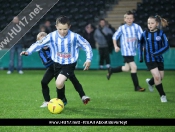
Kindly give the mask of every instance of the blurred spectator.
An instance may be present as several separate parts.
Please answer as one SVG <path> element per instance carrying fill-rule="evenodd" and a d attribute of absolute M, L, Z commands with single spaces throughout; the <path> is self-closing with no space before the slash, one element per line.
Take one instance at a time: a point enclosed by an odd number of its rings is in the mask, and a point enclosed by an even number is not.
<path fill-rule="evenodd" d="M 46 29 L 46 31 L 45 31 L 47 34 L 53 31 L 53 29 L 51 25 L 51 22 L 48 20 L 46 20 L 44 24 L 44 25 Z M 55 29 L 54 28 L 54 30 L 55 30 Z"/>
<path fill-rule="evenodd" d="M 15 54 L 17 54 L 17 66 L 16 70 L 17 70 L 19 74 L 23 74 L 22 67 L 22 56 L 20 56 L 20 54 L 22 51 L 23 46 L 24 42 L 23 37 L 10 49 L 10 58 L 9 67 L 7 73 L 8 74 L 9 74 L 13 73 L 14 69 L 14 66 Z M 12 22 L 13 22 L 15 28 L 15 25 L 19 23 L 19 18 L 16 16 L 14 17 Z M 22 33 L 20 32 L 18 33 L 21 33 L 21 37 L 22 35 Z"/>
<path fill-rule="evenodd" d="M 116 30 L 114 27 L 111 26 L 111 25 L 107 20 L 106 22 L 106 26 L 111 29 L 114 34 Z"/>
<path fill-rule="evenodd" d="M 106 26 L 112 30 L 113 34 L 116 32 L 116 29 L 113 27 L 111 25 L 107 20 L 106 22 Z M 120 36 L 117 41 L 117 46 L 120 47 Z M 111 46 L 110 44 L 110 49 L 113 50 L 114 48 L 113 43 Z"/>
<path fill-rule="evenodd" d="M 98 45 L 99 49 L 100 62 L 99 60 L 100 69 L 103 69 L 104 64 L 106 64 L 106 68 L 109 68 L 110 66 L 110 56 L 109 56 L 110 54 L 108 44 L 109 46 L 109 40 L 111 44 L 112 42 L 112 37 L 113 33 L 111 29 L 106 26 L 106 22 L 105 19 L 100 19 L 98 28 L 96 29 L 94 34 L 94 38 Z"/>
<path fill-rule="evenodd" d="M 85 29 L 82 36 L 89 42 L 93 50 L 94 49 L 96 48 L 95 43 L 94 35 L 95 27 L 91 24 L 89 22 L 89 24 L 85 26 Z"/>
<path fill-rule="evenodd" d="M 47 28 L 43 25 L 40 25 L 39 28 L 39 32 L 47 32 L 46 29 Z"/>

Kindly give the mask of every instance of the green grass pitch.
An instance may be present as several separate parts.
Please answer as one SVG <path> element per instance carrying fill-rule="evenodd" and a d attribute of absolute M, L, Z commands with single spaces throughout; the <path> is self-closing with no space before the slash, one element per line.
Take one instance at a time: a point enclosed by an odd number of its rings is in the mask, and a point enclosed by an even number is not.
<path fill-rule="evenodd" d="M 91 97 L 91 101 L 86 105 L 83 104 L 78 94 L 69 80 L 66 83 L 66 94 L 68 101 L 68 103 L 65 108 L 61 114 L 51 114 L 47 108 L 40 108 L 40 106 L 44 100 L 41 91 L 41 87 L 40 82 L 44 74 L 45 70 L 24 70 L 24 75 L 20 75 L 15 71 L 12 75 L 7 75 L 5 70 L 0 70 L 0 118 L 68 118 L 66 119 L 75 118 L 117 118 L 115 119 L 128 118 L 175 118 L 175 71 L 165 71 L 165 76 L 163 80 L 163 84 L 166 94 L 168 102 L 166 103 L 161 103 L 159 95 L 156 89 L 154 89 L 154 92 L 149 92 L 145 79 L 151 77 L 150 72 L 145 70 L 139 70 L 138 73 L 139 82 L 142 87 L 146 88 L 146 92 L 134 92 L 133 84 L 131 80 L 130 73 L 121 73 L 113 74 L 109 82 L 106 78 L 107 71 L 91 70 L 88 71 L 78 70 L 75 71 L 77 77 L 81 83 L 87 96 Z M 14 126 L 0 126 L 0 132 L 53 132 L 57 131 L 64 132 L 133 132 L 175 132 L 175 126 Z M 51 98 L 56 98 L 56 91 L 54 79 L 49 84 L 50 88 L 50 92 Z"/>

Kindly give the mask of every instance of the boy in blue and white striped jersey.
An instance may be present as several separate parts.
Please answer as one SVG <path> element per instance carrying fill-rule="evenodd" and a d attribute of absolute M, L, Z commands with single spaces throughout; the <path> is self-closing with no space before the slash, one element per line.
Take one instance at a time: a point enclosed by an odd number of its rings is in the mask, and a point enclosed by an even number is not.
<path fill-rule="evenodd" d="M 43 96 L 45 100 L 45 102 L 43 102 L 43 104 L 39 107 L 46 107 L 48 103 L 50 100 L 49 89 L 48 85 L 51 80 L 55 77 L 54 67 L 53 63 L 54 63 L 51 58 L 50 51 L 51 50 L 47 47 L 42 48 L 39 52 L 39 55 L 43 63 L 47 69 L 45 73 L 41 82 L 42 86 L 42 90 Z M 75 75 L 71 76 L 70 75 L 69 79 L 72 83 L 73 84 L 75 89 L 78 93 L 81 99 L 84 95 L 85 97 L 85 93 L 82 86 L 79 82 Z M 41 40 L 44 37 L 48 35 L 44 32 L 40 32 L 37 36 L 37 40 Z M 63 102 L 65 106 L 67 104 L 67 100 L 65 94 L 64 95 Z M 59 97 L 59 93 L 60 94 L 58 89 L 56 88 L 57 93 L 57 97 Z M 62 89 L 64 90 L 64 94 L 65 92 L 65 85 Z M 87 103 L 86 101 L 85 105 Z"/>
<path fill-rule="evenodd" d="M 49 47 L 43 47 L 42 49 L 38 51 L 39 57 L 41 58 L 43 65 L 48 69 L 45 72 L 45 73 L 41 81 L 42 90 L 43 98 L 44 96 L 44 101 L 42 105 L 39 107 L 47 107 L 48 103 L 49 102 L 51 98 L 50 97 L 50 90 L 48 85 L 51 80 L 55 77 L 54 74 L 54 67 L 53 63 L 54 63 L 51 58 L 50 55 L 50 51 Z M 47 36 L 47 33 L 43 32 L 40 32 L 37 36 L 37 40 L 41 40 L 43 37 Z M 63 101 L 64 105 L 68 104 L 67 103 L 67 101 L 66 96 Z M 57 96 L 57 98 L 59 93 L 57 88 L 56 87 Z M 65 85 L 63 88 L 63 89 L 65 93 Z"/>
<path fill-rule="evenodd" d="M 58 88 L 60 95 L 59 93 L 59 98 L 62 99 L 64 98 L 62 93 L 64 93 L 62 89 L 64 86 L 65 81 L 72 76 L 74 76 L 74 72 L 77 61 L 79 54 L 79 50 L 82 49 L 87 52 L 86 53 L 86 60 L 84 64 L 84 70 L 88 70 L 90 66 L 93 54 L 92 49 L 88 41 L 78 34 L 73 32 L 69 30 L 71 25 L 69 20 L 66 16 L 62 16 L 56 19 L 56 26 L 57 30 L 48 34 L 48 35 L 41 40 L 31 45 L 29 49 L 26 51 L 21 52 L 21 55 L 29 55 L 33 53 L 31 52 L 37 51 L 44 47 L 44 46 L 48 46 L 50 48 L 51 58 L 54 62 L 54 71 L 57 77 L 56 82 L 56 87 Z M 85 105 L 91 99 L 87 96 L 83 96 L 81 101 L 83 101 Z"/>
<path fill-rule="evenodd" d="M 109 68 L 108 70 L 107 79 L 109 80 L 112 73 L 125 72 L 131 71 L 131 76 L 134 86 L 135 91 L 141 91 L 139 92 L 145 91 L 145 89 L 140 87 L 137 75 L 137 67 L 134 61 L 134 57 L 136 54 L 137 45 L 138 41 L 140 38 L 143 31 L 142 31 L 141 27 L 137 24 L 133 23 L 134 19 L 134 14 L 130 11 L 128 11 L 124 16 L 124 18 L 125 24 L 119 27 L 119 29 L 114 33 L 113 38 L 113 42 L 116 53 L 117 52 L 121 49 L 121 53 L 124 59 L 125 64 L 124 66 L 120 66 L 116 68 Z M 120 37 L 120 49 L 117 45 L 117 41 Z"/>

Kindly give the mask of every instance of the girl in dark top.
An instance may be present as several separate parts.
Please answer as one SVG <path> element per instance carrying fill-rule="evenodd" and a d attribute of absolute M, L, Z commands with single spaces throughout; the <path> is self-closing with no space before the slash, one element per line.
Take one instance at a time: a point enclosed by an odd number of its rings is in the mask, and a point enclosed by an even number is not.
<path fill-rule="evenodd" d="M 166 20 L 157 15 L 155 16 L 150 16 L 148 19 L 148 28 L 149 30 L 144 31 L 141 37 L 141 39 L 139 45 L 139 56 L 140 62 L 143 62 L 143 55 L 144 53 L 144 58 L 146 65 L 148 69 L 151 73 L 153 77 L 150 79 L 146 79 L 146 81 L 148 85 L 149 90 L 152 92 L 153 91 L 153 87 L 154 83 L 158 91 L 160 96 L 161 102 L 167 102 L 166 94 L 165 93 L 163 88 L 162 81 L 164 74 L 164 60 L 162 54 L 169 49 L 168 39 L 162 29 L 162 27 L 166 27 L 168 24 Z"/>

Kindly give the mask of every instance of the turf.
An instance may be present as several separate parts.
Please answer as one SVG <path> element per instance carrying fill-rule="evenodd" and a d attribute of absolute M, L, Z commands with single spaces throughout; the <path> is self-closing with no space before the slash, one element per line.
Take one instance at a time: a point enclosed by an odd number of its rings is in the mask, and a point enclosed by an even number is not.
<path fill-rule="evenodd" d="M 144 118 L 175 118 L 175 110 L 174 112 L 175 104 L 175 80 L 174 82 L 175 75 L 175 71 L 165 71 L 165 76 L 163 80 L 163 85 L 167 96 L 168 102 L 166 103 L 161 103 L 159 95 L 156 89 L 154 89 L 154 92 L 149 92 L 145 79 L 151 77 L 150 72 L 146 71 L 138 71 L 139 82 L 141 86 L 146 88 L 146 92 L 134 92 L 133 84 L 131 80 L 130 73 L 123 73 L 113 74 L 110 80 L 108 81 L 105 76 L 107 71 L 90 70 L 88 71 L 76 70 L 75 72 L 77 77 L 83 86 L 84 90 L 87 95 L 91 97 L 91 101 L 86 105 L 83 104 L 78 94 L 69 80 L 66 83 L 66 94 L 68 101 L 68 103 L 65 108 L 61 114 L 51 114 L 46 108 L 42 108 L 38 107 L 43 103 L 43 97 L 41 93 L 41 88 L 40 81 L 45 71 L 43 70 L 26 70 L 23 75 L 19 75 L 19 74 L 15 72 L 11 75 L 7 75 L 5 70 L 0 70 L 0 86 L 1 90 L 0 95 L 0 105 L 1 103 L 0 112 L 0 118 L 64 118 L 68 119 L 83 118 L 113 118 L 117 119 L 132 118 L 130 119 L 137 118 L 141 119 Z M 52 132 L 56 131 L 67 132 L 95 132 L 99 131 L 106 132 L 115 132 L 113 131 L 122 132 L 166 132 L 175 132 L 175 126 L 92 126 L 51 126 L 53 127 L 45 126 L 15 126 L 17 127 L 9 126 L 0 126 L 0 132 L 20 132 L 18 131 L 27 132 Z M 51 98 L 56 98 L 56 91 L 54 79 L 49 84 L 50 88 L 50 92 Z"/>

